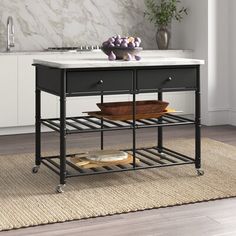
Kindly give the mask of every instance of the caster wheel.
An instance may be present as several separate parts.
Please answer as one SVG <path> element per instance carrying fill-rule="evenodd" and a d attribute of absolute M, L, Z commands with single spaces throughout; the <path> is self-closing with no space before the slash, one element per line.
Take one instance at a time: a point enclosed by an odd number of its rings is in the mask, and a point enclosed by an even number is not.
<path fill-rule="evenodd" d="M 58 185 L 56 188 L 56 192 L 59 193 L 64 193 L 63 187 L 64 189 L 65 185 Z"/>
<path fill-rule="evenodd" d="M 34 174 L 38 173 L 38 172 L 40 168 L 41 167 L 37 165 L 33 167 L 32 170 L 33 175 Z"/>
<path fill-rule="evenodd" d="M 163 159 L 164 158 L 166 157 L 166 154 L 165 154 L 161 152 L 162 153 L 159 153 Z"/>
<path fill-rule="evenodd" d="M 204 175 L 204 171 L 199 169 L 197 171 L 197 175 L 199 176 L 203 176 Z"/>

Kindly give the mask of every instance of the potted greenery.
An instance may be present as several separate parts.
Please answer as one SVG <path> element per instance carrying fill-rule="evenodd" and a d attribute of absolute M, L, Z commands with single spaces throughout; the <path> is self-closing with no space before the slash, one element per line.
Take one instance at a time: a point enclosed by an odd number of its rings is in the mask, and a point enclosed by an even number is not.
<path fill-rule="evenodd" d="M 174 19 L 180 22 L 183 18 L 183 16 L 188 14 L 188 9 L 183 7 L 182 8 L 178 8 L 177 6 L 180 2 L 180 0 L 146 0 L 145 3 L 147 10 L 144 12 L 144 16 L 152 23 L 156 26 L 158 30 L 157 31 L 156 38 L 158 46 L 158 48 L 164 50 L 164 49 L 168 49 L 169 45 L 170 37 L 170 31 L 169 33 L 168 28 L 169 24 L 173 21 L 171 20 Z"/>

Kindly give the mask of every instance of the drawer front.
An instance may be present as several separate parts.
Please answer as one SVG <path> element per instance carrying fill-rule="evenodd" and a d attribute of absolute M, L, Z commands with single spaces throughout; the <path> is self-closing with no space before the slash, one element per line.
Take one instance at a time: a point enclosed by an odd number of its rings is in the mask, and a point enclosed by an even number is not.
<path fill-rule="evenodd" d="M 197 72 L 196 68 L 171 68 L 169 69 L 165 68 L 163 69 L 143 70 L 139 70 L 137 74 L 137 89 L 140 90 L 150 90 L 155 89 L 170 90 L 187 89 L 196 88 L 197 84 Z"/>
<path fill-rule="evenodd" d="M 112 91 L 110 92 L 119 91 L 129 91 L 133 89 L 132 71 L 127 70 L 125 71 L 94 71 L 72 72 L 68 72 L 67 75 L 67 93 L 80 93 L 78 92 L 90 93 L 103 91 L 107 92 Z"/>

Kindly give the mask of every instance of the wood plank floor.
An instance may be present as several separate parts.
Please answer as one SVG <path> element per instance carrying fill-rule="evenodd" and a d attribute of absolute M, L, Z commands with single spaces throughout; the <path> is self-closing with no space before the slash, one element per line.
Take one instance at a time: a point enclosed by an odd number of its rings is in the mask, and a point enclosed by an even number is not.
<path fill-rule="evenodd" d="M 155 235 L 159 236 L 200 236 L 236 236 L 236 199 L 229 199 L 167 208 L 157 209 L 119 215 L 103 217 L 85 220 L 77 221 L 34 227 L 6 232 L 1 232 L 0 236 L 26 236 L 30 235 L 51 236 L 68 235 L 95 236 L 115 236 L 122 235 L 151 236 Z M 34 151 L 34 135 L 29 134 L 25 135 L 5 136 L 0 136 L 0 154 L 10 154 L 32 152 Z M 203 136 L 207 137 L 236 146 L 236 127 L 228 126 L 219 126 L 217 127 L 203 127 Z M 68 147 L 89 147 L 99 145 L 99 135 L 87 134 L 79 137 L 76 135 L 71 136 L 68 141 Z M 126 131 L 117 133 L 106 133 L 106 145 L 118 144 L 126 144 L 131 141 L 131 133 Z M 194 132 L 191 127 L 177 128 L 165 128 L 165 138 L 177 138 L 181 136 L 187 138 L 193 137 Z M 43 135 L 44 140 L 43 145 L 44 150 L 55 150 L 58 146 L 58 136 L 53 133 L 47 133 Z M 139 131 L 138 138 L 138 142 L 156 142 L 156 133 L 154 129 L 144 131 Z"/>

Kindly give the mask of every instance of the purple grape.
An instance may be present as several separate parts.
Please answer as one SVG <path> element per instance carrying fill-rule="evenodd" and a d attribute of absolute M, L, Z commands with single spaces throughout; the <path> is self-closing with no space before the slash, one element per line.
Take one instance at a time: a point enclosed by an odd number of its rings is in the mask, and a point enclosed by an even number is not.
<path fill-rule="evenodd" d="M 104 41 L 102 45 L 104 46 L 102 47 L 108 47 L 110 43 L 111 42 L 106 41 L 105 42 Z"/>
<path fill-rule="evenodd" d="M 112 61 L 116 60 L 116 55 L 111 51 L 110 55 L 108 57 L 109 60 Z"/>
<path fill-rule="evenodd" d="M 109 42 L 114 43 L 115 41 L 116 40 L 112 37 L 108 39 Z"/>
<path fill-rule="evenodd" d="M 141 59 L 141 57 L 137 55 L 135 55 L 135 59 L 138 61 L 142 60 Z"/>
<path fill-rule="evenodd" d="M 129 42 L 127 38 L 122 39 L 122 42 L 129 44 L 127 43 Z"/>
<path fill-rule="evenodd" d="M 124 60 L 127 61 L 131 61 L 133 57 L 132 56 L 131 54 L 127 53 L 128 54 L 124 56 Z"/>
<path fill-rule="evenodd" d="M 115 44 L 110 42 L 108 46 L 110 48 L 115 47 Z"/>
<path fill-rule="evenodd" d="M 118 34 L 116 37 L 116 40 L 120 40 L 121 38 L 120 34 L 119 36 Z"/>
<path fill-rule="evenodd" d="M 124 42 L 122 42 L 121 47 L 123 48 L 127 48 L 128 46 L 128 44 Z"/>
<path fill-rule="evenodd" d="M 130 48 L 135 48 L 135 43 L 131 42 L 128 44 L 129 49 Z"/>
<path fill-rule="evenodd" d="M 139 42 L 135 42 L 135 47 L 140 47 L 140 43 Z"/>
<path fill-rule="evenodd" d="M 142 41 L 141 40 L 139 37 L 136 37 L 135 40 L 135 42 L 139 42 L 140 45 Z"/>
<path fill-rule="evenodd" d="M 122 40 L 120 39 L 116 39 L 115 43 L 116 47 L 119 43 L 119 46 L 122 42 Z"/>

